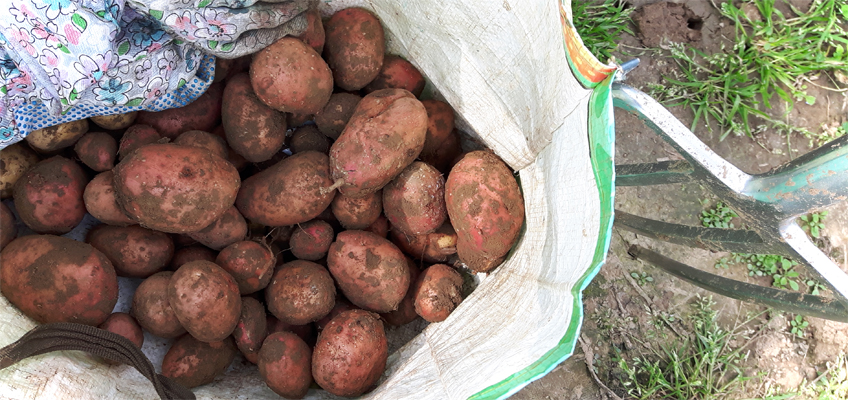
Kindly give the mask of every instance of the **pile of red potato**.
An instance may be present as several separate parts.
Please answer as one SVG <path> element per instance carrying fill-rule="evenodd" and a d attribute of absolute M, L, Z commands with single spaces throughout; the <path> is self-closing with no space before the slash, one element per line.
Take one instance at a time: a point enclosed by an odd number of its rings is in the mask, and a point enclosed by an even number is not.
<path fill-rule="evenodd" d="M 190 388 L 209 383 L 226 369 L 239 351 L 258 368 L 269 388 L 287 398 L 302 398 L 313 382 L 334 395 L 354 397 L 372 389 L 385 370 L 388 352 L 384 325 L 408 324 L 419 316 L 430 322 L 444 321 L 462 300 L 463 278 L 455 266 L 486 273 L 500 264 L 514 245 L 524 220 L 524 203 L 514 174 L 497 155 L 485 150 L 462 153 L 450 105 L 436 100 L 419 101 L 425 82 L 420 72 L 400 57 L 385 54 L 384 33 L 379 20 L 365 9 L 349 8 L 323 21 L 315 10 L 308 14 L 309 28 L 301 37 L 286 37 L 248 58 L 218 61 L 215 83 L 197 100 L 184 108 L 90 118 L 102 130 L 90 133 L 87 119 L 32 132 L 27 141 L 2 149 L 1 197 L 12 197 L 18 217 L 34 234 L 16 238 L 15 216 L 5 204 L 0 204 L 0 290 L 14 306 L 39 323 L 78 322 L 117 332 L 141 346 L 144 331 L 175 340 L 163 361 L 161 373 Z M 118 297 L 118 277 L 143 279 L 132 298 L 131 314 L 112 313 Z M 90 230 L 85 243 L 62 237 L 79 224 L 87 212 L 103 223 Z"/>

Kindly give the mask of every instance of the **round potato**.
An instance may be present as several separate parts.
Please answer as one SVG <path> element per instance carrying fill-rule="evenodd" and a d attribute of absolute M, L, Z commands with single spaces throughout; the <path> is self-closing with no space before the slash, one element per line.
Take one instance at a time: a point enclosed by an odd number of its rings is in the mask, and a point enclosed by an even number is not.
<path fill-rule="evenodd" d="M 105 225 L 99 225 L 90 230 L 87 236 L 86 241 L 107 256 L 112 263 L 118 276 L 137 278 L 146 278 L 164 269 L 169 263 L 174 253 L 174 243 L 170 236 L 164 233 L 151 230 L 136 225 L 124 227 Z"/>
<path fill-rule="evenodd" d="M 268 387 L 280 396 L 291 399 L 302 399 L 306 394 L 313 380 L 311 375 L 312 351 L 308 345 L 294 333 L 288 332 L 277 332 L 268 336 L 262 344 L 258 357 L 258 363 L 259 372 Z"/>
<path fill-rule="evenodd" d="M 281 321 L 294 325 L 301 325 L 316 321 L 324 317 L 334 308 L 336 291 L 332 278 L 325 268 L 309 261 L 297 260 L 282 265 L 275 273 L 265 292 L 266 303 L 270 312 Z"/>
<path fill-rule="evenodd" d="M 285 114 L 270 107 L 260 100 L 253 90 L 248 74 L 242 73 L 234 76 L 228 81 L 224 93 L 222 112 L 222 126 L 228 143 L 235 152 L 251 162 L 260 162 L 268 160 L 282 148 L 285 143 L 287 126 Z"/>
<path fill-rule="evenodd" d="M 393 55 L 386 55 L 382 66 L 376 78 L 367 85 L 364 89 L 366 93 L 370 93 L 374 91 L 389 88 L 398 88 L 408 90 L 416 97 L 420 97 L 424 89 L 426 82 L 420 71 L 409 62 L 400 57 Z"/>
<path fill-rule="evenodd" d="M 444 321 L 463 300 L 462 293 L 463 280 L 461 275 L 451 267 L 444 264 L 434 264 L 422 272 L 413 286 L 415 312 L 427 321 L 432 323 Z"/>
<path fill-rule="evenodd" d="M 115 196 L 114 183 L 114 175 L 112 171 L 105 171 L 95 176 L 86 186 L 83 194 L 83 198 L 86 210 L 94 217 L 105 224 L 117 226 L 127 226 L 136 224 L 136 222 L 129 218 L 119 205 Z"/>
<path fill-rule="evenodd" d="M 82 136 L 77 142 L 74 147 L 75 152 L 82 162 L 94 171 L 100 172 L 109 170 L 113 168 L 117 152 L 117 142 L 112 136 L 104 132 L 91 132 Z"/>
<path fill-rule="evenodd" d="M 126 128 L 133 124 L 138 115 L 137 111 L 129 113 L 97 116 L 93 116 L 88 118 L 94 123 L 104 129 L 111 130 L 117 130 Z"/>
<path fill-rule="evenodd" d="M 52 153 L 65 148 L 72 146 L 87 132 L 89 127 L 87 118 L 75 121 L 69 122 L 36 130 L 28 134 L 25 139 L 32 148 L 41 153 Z"/>
<path fill-rule="evenodd" d="M 165 338 L 175 338 L 186 332 L 174 312 L 168 297 L 168 286 L 173 275 L 171 271 L 164 271 L 153 275 L 143 281 L 136 290 L 133 296 L 131 308 L 131 313 L 142 327 L 153 335 Z"/>
<path fill-rule="evenodd" d="M 264 306 L 257 299 L 250 297 L 242 297 L 242 308 L 238 324 L 233 332 L 233 337 L 238 348 L 247 360 L 255 364 L 258 362 L 258 357 L 260 349 L 268 333 L 267 320 Z"/>
<path fill-rule="evenodd" d="M 211 262 L 215 262 L 218 254 L 219 253 L 202 245 L 196 244 L 176 250 L 170 264 L 170 269 L 175 270 L 184 264 L 192 261 L 201 260 L 205 260 Z"/>
<path fill-rule="evenodd" d="M 315 50 L 298 39 L 291 37 L 284 37 L 254 55 L 250 68 L 250 78 L 253 89 L 257 97 L 271 108 L 284 112 L 304 114 L 313 114 L 321 110 L 330 98 L 333 88 L 333 75 L 327 64 Z"/>
<path fill-rule="evenodd" d="M 388 354 L 387 341 L 382 323 L 376 314 L 362 310 L 349 310 L 341 313 L 330 321 L 319 335 L 312 357 L 312 374 L 316 383 L 325 390 L 337 396 L 356 397 L 370 390 L 376 383 L 385 370 Z"/>
<path fill-rule="evenodd" d="M 223 139 L 208 132 L 197 130 L 191 130 L 180 134 L 172 143 L 185 146 L 192 146 L 205 149 L 222 158 L 227 159 L 228 152 L 226 143 Z"/>
<path fill-rule="evenodd" d="M 53 235 L 31 235 L 18 238 L 9 243 L 0 253 L 0 293 L 26 315 L 40 323 L 71 322 L 95 326 L 104 322 L 112 312 L 118 297 L 118 283 L 114 268 L 106 256 L 88 244 Z"/>
<path fill-rule="evenodd" d="M 143 146 L 159 142 L 162 138 L 160 134 L 151 125 L 139 124 L 130 127 L 125 131 L 120 141 L 118 152 L 121 160 L 134 150 Z"/>
<path fill-rule="evenodd" d="M 382 25 L 376 16 L 363 8 L 348 8 L 337 12 L 325 23 L 325 41 L 324 56 L 332 72 L 335 84 L 344 90 L 353 91 L 361 89 L 376 78 L 382 66 L 385 53 L 385 36 Z"/>
<path fill-rule="evenodd" d="M 332 212 L 339 222 L 345 229 L 354 230 L 358 230 L 365 229 L 376 221 L 380 216 L 383 210 L 382 197 L 382 191 L 378 191 L 360 198 L 352 198 L 338 193 L 331 204 Z"/>
<path fill-rule="evenodd" d="M 144 338 L 142 328 L 132 316 L 126 313 L 117 312 L 112 314 L 101 324 L 98 327 L 105 330 L 121 335 L 129 340 L 138 347 L 141 348 L 144 342 Z"/>
<path fill-rule="evenodd" d="M 233 277 L 239 289 L 240 293 L 244 295 L 253 293 L 265 288 L 272 279 L 276 258 L 267 246 L 253 241 L 240 241 L 228 246 L 221 251 L 216 258 L 216 263 Z"/>
<path fill-rule="evenodd" d="M 315 114 L 315 123 L 319 130 L 326 136 L 334 140 L 336 140 L 344 129 L 354 112 L 362 97 L 358 95 L 350 93 L 341 92 L 339 93 L 334 93 L 322 110 Z"/>
<path fill-rule="evenodd" d="M 14 203 L 21 220 L 32 230 L 39 233 L 62 234 L 69 232 L 81 222 L 86 212 L 83 195 L 88 179 L 80 166 L 69 159 L 60 156 L 56 156 L 40 162 L 25 172 L 14 186 Z"/>
<path fill-rule="evenodd" d="M 189 236 L 204 245 L 215 250 L 220 250 L 245 238 L 248 232 L 247 223 L 242 215 L 238 211 L 236 207 L 232 206 L 217 220 L 205 228 L 197 232 L 189 233 Z"/>
<path fill-rule="evenodd" d="M 17 229 L 14 215 L 5 203 L 0 203 L 0 250 L 17 237 Z"/>
<path fill-rule="evenodd" d="M 206 342 L 214 342 L 223 340 L 233 332 L 238 322 L 241 311 L 241 299 L 236 282 L 227 272 L 214 263 L 206 261 L 194 261 L 182 265 L 173 275 L 168 286 L 168 299 L 178 319 L 185 329 L 196 339 Z"/>
<path fill-rule="evenodd" d="M 411 164 L 383 189 L 383 208 L 386 216 L 394 229 L 399 230 L 407 235 L 419 235 L 433 232 L 443 224 L 447 218 L 447 213 L 445 203 L 445 182 L 443 177 L 437 169 L 425 163 L 416 161 Z"/>
<path fill-rule="evenodd" d="M 0 150 L 0 198 L 4 199 L 12 197 L 13 187 L 19 178 L 31 167 L 40 161 L 39 156 L 27 146 L 23 143 L 16 143 Z"/>
<path fill-rule="evenodd" d="M 198 340 L 190 335 L 184 335 L 175 341 L 163 358 L 162 367 L 162 375 L 187 388 L 192 388 L 213 382 L 216 377 L 224 373 L 235 358 L 237 351 L 232 338 L 228 336 L 221 341 L 203 342 Z"/>
<path fill-rule="evenodd" d="M 334 233 L 332 228 L 329 223 L 319 220 L 313 220 L 303 224 L 299 224 L 292 234 L 289 241 L 291 251 L 294 256 L 301 260 L 317 261 L 326 256 L 330 246 L 334 238 Z"/>

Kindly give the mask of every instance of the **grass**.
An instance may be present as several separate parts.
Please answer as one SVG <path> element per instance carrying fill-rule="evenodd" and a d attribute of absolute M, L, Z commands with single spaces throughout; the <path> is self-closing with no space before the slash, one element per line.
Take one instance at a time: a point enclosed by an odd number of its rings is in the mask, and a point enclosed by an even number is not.
<path fill-rule="evenodd" d="M 848 357 L 844 354 L 837 357 L 836 361 L 832 363 L 828 363 L 828 369 L 814 381 L 804 386 L 801 391 L 801 394 L 810 399 L 823 400 L 843 400 L 848 398 Z"/>
<path fill-rule="evenodd" d="M 622 33 L 634 34 L 629 27 L 632 8 L 627 7 L 626 2 L 618 0 L 605 0 L 598 5 L 588 1 L 577 1 L 572 3 L 573 23 L 584 44 L 590 52 L 602 61 L 609 60 L 613 57 L 611 53 L 616 50 Z"/>

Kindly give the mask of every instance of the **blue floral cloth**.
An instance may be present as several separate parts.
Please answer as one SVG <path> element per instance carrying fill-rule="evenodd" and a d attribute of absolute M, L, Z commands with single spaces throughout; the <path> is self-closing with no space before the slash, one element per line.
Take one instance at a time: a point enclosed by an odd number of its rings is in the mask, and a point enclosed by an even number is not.
<path fill-rule="evenodd" d="M 248 0 L 3 0 L 0 4 L 0 121 L 0 149 L 20 140 L 34 130 L 91 116 L 124 113 L 141 110 L 158 111 L 187 105 L 203 93 L 213 81 L 215 56 L 234 58 L 260 50 L 283 36 L 302 33 L 307 24 L 302 14 L 313 0 L 262 1 Z"/>

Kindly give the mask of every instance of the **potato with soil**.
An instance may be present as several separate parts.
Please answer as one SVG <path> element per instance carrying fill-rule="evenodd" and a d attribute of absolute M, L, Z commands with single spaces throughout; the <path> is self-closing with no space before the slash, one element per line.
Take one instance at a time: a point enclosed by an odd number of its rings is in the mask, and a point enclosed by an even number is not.
<path fill-rule="evenodd" d="M 14 215 L 5 203 L 0 203 L 0 250 L 17 237 L 17 229 Z"/>
<path fill-rule="evenodd" d="M 88 117 L 92 122 L 103 129 L 112 130 L 118 130 L 126 128 L 133 124 L 138 115 L 138 111 L 128 113 L 97 116 Z"/>
<path fill-rule="evenodd" d="M 327 64 L 313 48 L 292 37 L 284 37 L 254 55 L 250 68 L 250 80 L 256 96 L 268 106 L 278 111 L 301 114 L 313 114 L 321 110 L 330 98 L 333 90 L 333 75 Z"/>
<path fill-rule="evenodd" d="M 87 236 L 86 241 L 107 256 L 112 263 L 118 276 L 134 278 L 146 278 L 164 269 L 169 263 L 174 253 L 174 243 L 169 235 L 141 227 L 137 225 L 122 227 L 106 225 L 99 225 L 90 230 Z"/>
<path fill-rule="evenodd" d="M 416 97 L 420 97 L 424 89 L 426 82 L 420 71 L 409 62 L 398 56 L 394 55 L 386 55 L 382 66 L 376 78 L 367 85 L 364 89 L 366 93 L 370 93 L 374 91 L 389 88 L 396 88 L 408 90 Z"/>
<path fill-rule="evenodd" d="M 248 361 L 255 364 L 258 362 L 258 355 L 263 342 L 268 334 L 266 313 L 263 305 L 257 299 L 250 297 L 242 297 L 242 308 L 238 324 L 233 332 L 233 337 L 238 348 Z"/>
<path fill-rule="evenodd" d="M 450 220 L 457 233 L 457 253 L 460 259 L 473 270 L 477 272 L 487 272 L 501 263 L 506 255 L 516 242 L 524 221 L 524 201 L 518 184 L 509 168 L 500 158 L 490 151 L 473 151 L 465 155 L 453 168 L 446 182 L 446 205 Z"/>
<path fill-rule="evenodd" d="M 352 304 L 343 297 L 339 295 L 336 299 L 335 305 L 328 315 L 315 322 L 315 327 L 319 332 L 324 329 L 329 322 L 338 315 L 345 311 L 357 309 L 361 309 L 360 308 Z"/>
<path fill-rule="evenodd" d="M 440 172 L 435 168 L 425 163 L 415 161 L 383 189 L 383 208 L 386 216 L 394 229 L 398 230 L 409 236 L 426 234 L 434 231 L 442 225 L 448 217 L 445 206 L 445 182 Z"/>
<path fill-rule="evenodd" d="M 219 253 L 202 245 L 196 244 L 181 248 L 175 251 L 174 255 L 171 261 L 169 269 L 174 270 L 178 269 L 182 265 L 192 261 L 201 260 L 205 260 L 211 262 L 215 262 L 218 254 Z"/>
<path fill-rule="evenodd" d="M 129 127 L 121 138 L 118 150 L 119 157 L 122 159 L 134 150 L 140 147 L 159 142 L 163 137 L 150 125 L 139 124 Z"/>
<path fill-rule="evenodd" d="M 448 175 L 451 169 L 458 159 L 462 152 L 459 133 L 455 128 L 443 141 L 434 152 L 425 154 L 423 153 L 419 156 L 420 160 L 429 164 L 435 167 L 445 175 Z"/>
<path fill-rule="evenodd" d="M 420 156 L 424 158 L 433 158 L 440 147 L 449 137 L 454 132 L 454 121 L 455 119 L 454 112 L 451 106 L 444 102 L 436 100 L 423 100 L 422 103 L 427 111 L 428 117 L 428 126 L 426 136 L 425 143 Z"/>
<path fill-rule="evenodd" d="M 390 229 L 390 226 L 388 220 L 385 216 L 381 214 L 374 223 L 365 228 L 364 231 L 373 233 L 383 238 L 386 238 Z"/>
<path fill-rule="evenodd" d="M 293 325 L 281 321 L 272 315 L 267 315 L 266 322 L 267 320 L 268 331 L 269 335 L 278 332 L 291 332 L 295 334 L 299 337 L 311 347 L 315 345 L 317 338 L 316 326 L 312 323 L 301 325 Z"/>
<path fill-rule="evenodd" d="M 245 73 L 234 75 L 228 82 L 223 94 L 222 125 L 228 143 L 235 152 L 251 162 L 261 162 L 269 159 L 282 148 L 285 142 L 287 125 L 285 114 L 270 107 L 263 102 L 259 100 L 252 88 L 249 75 Z"/>
<path fill-rule="evenodd" d="M 350 197 L 363 197 L 380 189 L 389 182 L 415 160 L 423 147 L 426 134 L 427 119 L 426 108 L 409 92 L 402 89 L 385 89 L 371 93 L 362 99 L 344 130 L 330 150 L 330 168 L 341 193 Z"/>
<path fill-rule="evenodd" d="M 377 191 L 360 198 L 352 198 L 338 193 L 331 204 L 332 212 L 339 222 L 345 229 L 354 230 L 358 230 L 365 229 L 373 223 L 380 217 L 383 208 L 382 199 L 382 191 Z"/>
<path fill-rule="evenodd" d="M 315 125 L 305 125 L 295 130 L 291 138 L 289 146 L 293 154 L 295 154 L 307 151 L 315 151 L 326 154 L 329 153 L 330 143 L 325 135 L 321 133 Z"/>
<path fill-rule="evenodd" d="M 202 230 L 219 218 L 233 205 L 240 186 L 240 178 L 237 170 L 226 160 L 204 149 L 172 144 L 152 144 L 138 149 L 127 156 L 114 169 L 114 182 L 119 203 L 127 215 L 145 227 L 169 233 L 187 233 Z"/>
<path fill-rule="evenodd" d="M 361 8 L 348 8 L 334 13 L 324 26 L 325 37 L 324 57 L 333 73 L 333 78 L 336 85 L 344 90 L 353 91 L 361 89 L 376 78 L 382 66 L 385 53 L 385 35 L 379 19 L 373 13 Z"/>
<path fill-rule="evenodd" d="M 302 339 L 292 332 L 277 332 L 268 336 L 262 344 L 258 357 L 258 363 L 259 372 L 267 386 L 278 395 L 291 399 L 302 399 L 306 394 L 313 381 L 312 376 L 312 350 Z"/>
<path fill-rule="evenodd" d="M 216 259 L 216 263 L 234 278 L 240 292 L 243 295 L 254 293 L 266 287 L 272 279 L 276 258 L 268 246 L 252 241 L 239 241 L 225 248 L 219 253 Z"/>
<path fill-rule="evenodd" d="M 235 206 L 231 206 L 220 218 L 202 230 L 188 234 L 191 238 L 206 246 L 215 250 L 220 250 L 234 243 L 244 240 L 248 232 L 248 227 L 244 217 L 240 214 Z"/>
<path fill-rule="evenodd" d="M 94 171 L 100 172 L 109 170 L 113 168 L 117 152 L 117 141 L 110 135 L 104 132 L 91 132 L 82 136 L 77 142 L 74 147 L 75 152 L 82 162 Z"/>
<path fill-rule="evenodd" d="M 105 171 L 95 176 L 86 186 L 84 190 L 83 197 L 86 210 L 99 221 L 109 225 L 120 226 L 127 226 L 136 224 L 136 222 L 129 218 L 119 205 L 115 194 L 114 183 L 114 175 L 112 171 Z"/>
<path fill-rule="evenodd" d="M 435 231 L 427 234 L 409 236 L 398 230 L 391 230 L 391 240 L 403 251 L 410 256 L 428 263 L 443 263 L 447 261 L 451 255 L 456 254 L 457 234 L 448 221 Z"/>
<path fill-rule="evenodd" d="M 405 295 L 410 284 L 406 263 L 406 258 L 396 246 L 387 240 L 372 233 L 363 231 L 346 231 L 338 234 L 335 242 L 331 245 L 327 260 L 329 270 L 344 295 L 354 304 L 366 310 L 383 313 L 395 310 Z"/>
<path fill-rule="evenodd" d="M 340 92 L 342 93 L 334 93 L 322 110 L 315 114 L 315 123 L 319 130 L 326 136 L 334 140 L 338 139 L 351 117 L 362 97 L 356 94 Z"/>
<path fill-rule="evenodd" d="M 71 322 L 96 326 L 107 320 L 118 299 L 118 283 L 114 268 L 106 256 L 88 244 L 53 235 L 31 235 L 18 238 L 6 245 L 0 253 L 0 293 L 24 314 L 40 323 Z"/>
<path fill-rule="evenodd" d="M 12 197 L 13 187 L 19 178 L 30 168 L 40 161 L 39 156 L 27 146 L 23 143 L 16 143 L 0 150 L 0 198 L 4 199 Z"/>
<path fill-rule="evenodd" d="M 312 357 L 312 374 L 316 383 L 325 390 L 337 396 L 356 397 L 373 388 L 385 370 L 388 354 L 387 341 L 382 323 L 376 314 L 362 310 L 349 310 L 341 313 L 332 320 L 319 335 Z"/>
<path fill-rule="evenodd" d="M 117 312 L 110 315 L 98 328 L 106 330 L 110 332 L 118 334 L 128 339 L 139 348 L 143 345 L 144 339 L 142 328 L 132 316 L 126 313 Z"/>
<path fill-rule="evenodd" d="M 311 151 L 293 155 L 263 171 L 257 173 L 244 181 L 236 199 L 236 206 L 246 219 L 268 226 L 286 226 L 305 222 L 315 218 L 329 206 L 335 194 L 335 190 L 327 190 L 333 183 L 330 176 L 328 155 Z"/>
<path fill-rule="evenodd" d="M 221 341 L 209 342 L 200 341 L 190 335 L 185 335 L 176 340 L 165 355 L 162 364 L 162 375 L 189 389 L 206 384 L 212 383 L 217 376 L 223 374 L 235 358 L 237 350 L 232 338 L 227 337 Z"/>
<path fill-rule="evenodd" d="M 415 312 L 427 321 L 432 323 L 444 321 L 463 300 L 462 293 L 463 278 L 455 269 L 443 264 L 435 264 L 422 271 L 413 287 Z"/>
<path fill-rule="evenodd" d="M 302 325 L 319 320 L 327 315 L 332 310 L 335 303 L 336 290 L 332 278 L 325 268 L 312 262 L 300 260 L 296 260 L 282 265 L 275 273 L 265 292 L 266 303 L 270 312 L 281 321 L 294 325 Z"/>
<path fill-rule="evenodd" d="M 227 144 L 223 139 L 208 132 L 197 130 L 192 130 L 180 134 L 172 143 L 185 146 L 191 146 L 205 149 L 222 158 L 227 159 L 228 152 L 227 148 Z"/>
<path fill-rule="evenodd" d="M 302 260 L 316 261 L 326 256 L 335 235 L 332 227 L 327 222 L 319 220 L 312 220 L 298 226 L 293 232 L 289 241 L 290 249 L 295 257 Z"/>
<path fill-rule="evenodd" d="M 83 196 L 88 179 L 81 167 L 76 163 L 59 155 L 40 162 L 25 172 L 15 184 L 13 192 L 15 206 L 20 218 L 29 228 L 38 233 L 63 234 L 69 232 L 81 222 L 86 212 Z"/>
<path fill-rule="evenodd" d="M 168 287 L 174 272 L 164 271 L 150 276 L 141 283 L 133 294 L 131 313 L 142 328 L 154 335 L 165 338 L 175 338 L 187 332 L 175 314 L 168 297 Z"/>
<path fill-rule="evenodd" d="M 173 275 L 168 286 L 168 300 L 182 326 L 195 338 L 204 342 L 214 342 L 223 340 L 233 332 L 238 322 L 241 312 L 241 299 L 238 286 L 233 278 L 223 269 L 214 263 L 206 261 L 195 261 L 182 265 Z"/>
<path fill-rule="evenodd" d="M 380 314 L 381 318 L 389 324 L 395 326 L 400 326 L 411 322 L 418 318 L 415 308 L 415 292 L 412 288 L 412 283 L 410 288 L 396 310 L 386 313 Z M 407 271 L 409 274 L 410 282 L 416 282 L 420 274 L 420 270 L 411 259 L 407 259 Z"/>
<path fill-rule="evenodd" d="M 191 103 L 181 108 L 174 108 L 158 112 L 141 111 L 135 123 L 150 125 L 163 137 L 174 139 L 185 131 L 196 130 L 209 132 L 219 125 L 222 106 L 222 97 L 224 86 L 220 83 L 213 83 L 203 94 Z"/>
<path fill-rule="evenodd" d="M 53 153 L 65 148 L 72 146 L 88 131 L 89 126 L 87 118 L 75 121 L 68 122 L 36 130 L 28 134 L 25 139 L 28 144 L 36 151 L 42 153 Z"/>
<path fill-rule="evenodd" d="M 305 13 L 307 21 L 307 28 L 305 32 L 299 36 L 296 37 L 314 49 L 320 55 L 323 51 L 325 40 L 325 33 L 321 13 L 316 9 L 311 9 Z"/>

